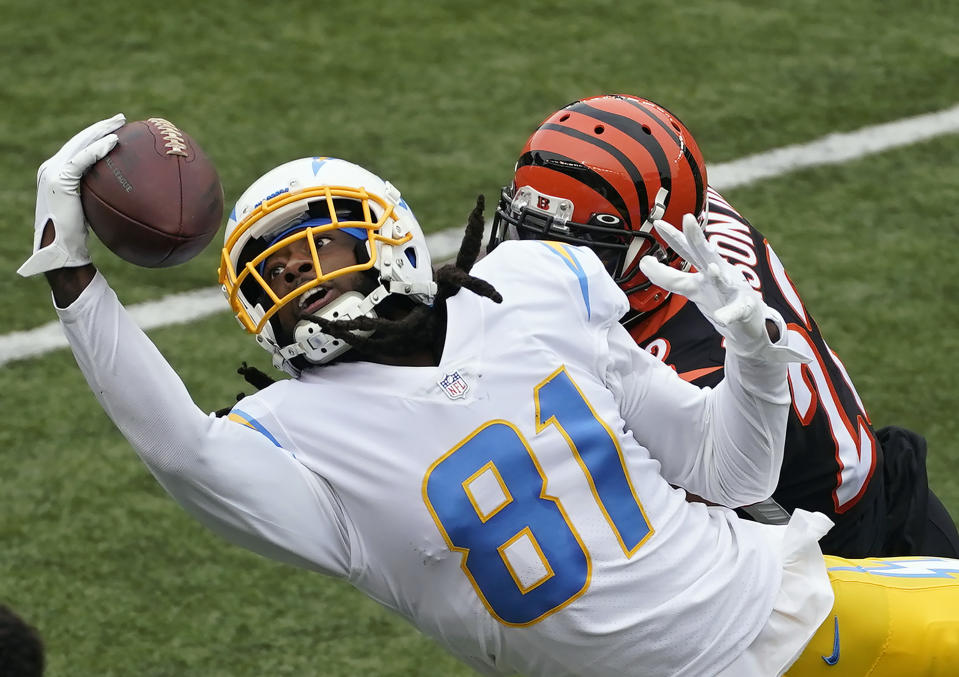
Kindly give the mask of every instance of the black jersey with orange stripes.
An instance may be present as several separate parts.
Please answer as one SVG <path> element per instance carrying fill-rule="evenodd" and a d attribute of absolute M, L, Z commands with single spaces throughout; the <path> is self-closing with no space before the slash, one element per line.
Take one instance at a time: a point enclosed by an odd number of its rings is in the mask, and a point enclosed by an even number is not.
<path fill-rule="evenodd" d="M 829 347 L 774 251 L 760 232 L 755 229 L 712 188 L 708 189 L 708 219 L 704 229 L 708 240 L 714 244 L 725 259 L 742 271 L 749 283 L 761 293 L 766 303 L 780 312 L 787 323 L 791 342 L 805 344 L 815 357 L 808 365 L 791 364 L 788 371 L 792 402 L 787 429 L 781 477 L 773 498 L 790 512 L 796 507 L 823 512 L 837 524 L 821 542 L 826 553 L 849 557 L 860 557 L 878 554 L 882 547 L 885 519 L 881 468 L 882 454 L 867 413 L 843 363 Z M 693 304 L 675 293 L 658 310 L 627 327 L 637 344 L 673 367 L 682 378 L 699 386 L 714 386 L 723 378 L 724 340 Z"/>

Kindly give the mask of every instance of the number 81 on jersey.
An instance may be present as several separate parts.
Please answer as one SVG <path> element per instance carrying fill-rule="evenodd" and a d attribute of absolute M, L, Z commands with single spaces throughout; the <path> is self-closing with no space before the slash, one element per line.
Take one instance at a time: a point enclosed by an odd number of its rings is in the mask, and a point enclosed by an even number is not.
<path fill-rule="evenodd" d="M 498 620 L 509 625 L 530 625 L 565 606 L 587 591 L 591 572 L 591 558 L 559 500 L 546 494 L 546 477 L 528 442 L 514 425 L 501 419 L 485 423 L 431 466 L 424 480 L 424 499 L 450 549 L 463 553 L 463 569 L 483 603 Z M 622 453 L 611 430 L 599 418 L 564 368 L 560 368 L 534 389 L 537 434 L 553 424 L 563 436 L 589 484 L 596 501 L 627 557 L 631 557 L 652 532 L 629 480 Z"/>

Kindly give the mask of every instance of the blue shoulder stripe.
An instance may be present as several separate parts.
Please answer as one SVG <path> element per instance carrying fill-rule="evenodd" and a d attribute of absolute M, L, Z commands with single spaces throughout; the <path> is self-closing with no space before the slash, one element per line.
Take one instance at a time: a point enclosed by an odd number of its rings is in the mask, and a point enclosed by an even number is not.
<path fill-rule="evenodd" d="M 588 280 L 586 276 L 585 270 L 570 245 L 564 243 L 553 241 L 539 241 L 563 260 L 573 273 L 577 276 L 587 312 L 587 319 L 590 319 L 590 304 L 588 284 Z"/>
<path fill-rule="evenodd" d="M 259 432 L 269 439 L 276 446 L 282 448 L 282 446 L 270 432 L 256 419 L 240 409 L 233 409 L 228 416 L 228 419 L 255 430 Z"/>

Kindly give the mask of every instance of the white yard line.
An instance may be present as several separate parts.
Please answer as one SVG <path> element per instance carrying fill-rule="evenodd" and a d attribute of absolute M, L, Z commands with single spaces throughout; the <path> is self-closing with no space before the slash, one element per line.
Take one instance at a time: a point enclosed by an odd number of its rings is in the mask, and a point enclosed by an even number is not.
<path fill-rule="evenodd" d="M 719 190 L 737 187 L 805 168 L 846 162 L 894 148 L 910 145 L 943 135 L 959 132 L 959 104 L 945 110 L 863 128 L 853 132 L 828 134 L 820 139 L 803 144 L 792 145 L 749 156 L 730 162 L 708 167 L 709 183 Z"/>
<path fill-rule="evenodd" d="M 742 186 L 805 168 L 845 162 L 887 150 L 916 143 L 942 135 L 959 132 L 959 105 L 941 111 L 868 127 L 848 133 L 834 133 L 808 143 L 788 146 L 708 167 L 710 184 L 720 190 Z M 217 287 L 166 296 L 156 301 L 129 306 L 129 310 L 140 327 L 145 330 L 190 322 L 228 309 L 225 300 Z M 0 335 L 0 366 L 13 361 L 40 355 L 67 345 L 58 322 L 52 322 L 34 329 Z M 427 235 L 428 245 L 434 260 L 442 261 L 453 257 L 458 249 L 462 234 L 462 226 Z"/>

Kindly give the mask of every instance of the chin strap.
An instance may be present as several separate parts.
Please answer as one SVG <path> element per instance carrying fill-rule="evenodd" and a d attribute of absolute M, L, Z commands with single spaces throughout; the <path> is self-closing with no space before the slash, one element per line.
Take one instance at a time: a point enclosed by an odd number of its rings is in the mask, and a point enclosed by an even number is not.
<path fill-rule="evenodd" d="M 390 295 L 403 295 L 415 298 L 433 298 L 437 291 L 436 281 L 405 282 L 393 280 L 385 284 L 381 284 L 364 298 L 359 292 L 346 292 L 321 310 L 320 317 L 330 321 L 346 321 L 364 316 L 376 319 L 375 307 Z M 316 323 L 309 320 L 301 320 L 294 329 L 294 342 L 277 350 L 273 356 L 273 363 L 275 367 L 295 376 L 300 372 L 289 362 L 294 358 L 301 355 L 308 361 L 314 364 L 323 364 L 332 360 L 350 349 L 350 344 L 340 339 L 324 333 Z M 370 335 L 371 331 L 353 330 L 357 336 L 366 337 Z"/>
<path fill-rule="evenodd" d="M 640 227 L 638 232 L 646 234 L 651 234 L 653 230 L 655 221 L 662 218 L 665 213 L 666 203 L 669 193 L 666 188 L 660 187 L 655 198 L 653 207 L 650 212 L 648 217 Z M 624 270 L 629 269 L 630 264 L 637 255 L 645 242 L 645 238 L 637 237 L 632 237 L 626 253 L 623 259 Z M 619 271 L 620 276 L 623 271 Z"/>
<path fill-rule="evenodd" d="M 391 294 L 411 296 L 415 299 L 433 299 L 437 292 L 437 283 L 432 280 L 425 282 L 403 282 L 394 280 L 389 282 L 389 293 Z"/>
<path fill-rule="evenodd" d="M 349 349 L 350 345 L 344 341 L 324 333 L 316 323 L 308 320 L 300 320 L 294 330 L 294 342 L 279 349 L 274 355 L 273 362 L 275 367 L 290 371 L 290 360 L 302 354 L 307 361 L 316 364 L 322 364 L 330 361 Z M 359 292 L 346 292 L 321 310 L 320 316 L 331 321 L 342 321 L 354 319 L 361 316 L 376 317 L 374 307 L 388 295 L 385 286 L 381 285 L 364 298 Z M 356 331 L 361 337 L 372 332 Z"/>
<path fill-rule="evenodd" d="M 243 376 L 247 383 L 254 386 L 257 390 L 261 390 L 276 382 L 276 380 L 256 367 L 248 365 L 245 360 L 237 370 L 237 373 Z M 231 412 L 234 405 L 230 405 L 214 411 L 214 414 L 218 417 L 222 417 L 226 416 Z M 241 401 L 246 395 L 242 391 L 236 395 L 236 402 Z"/>

